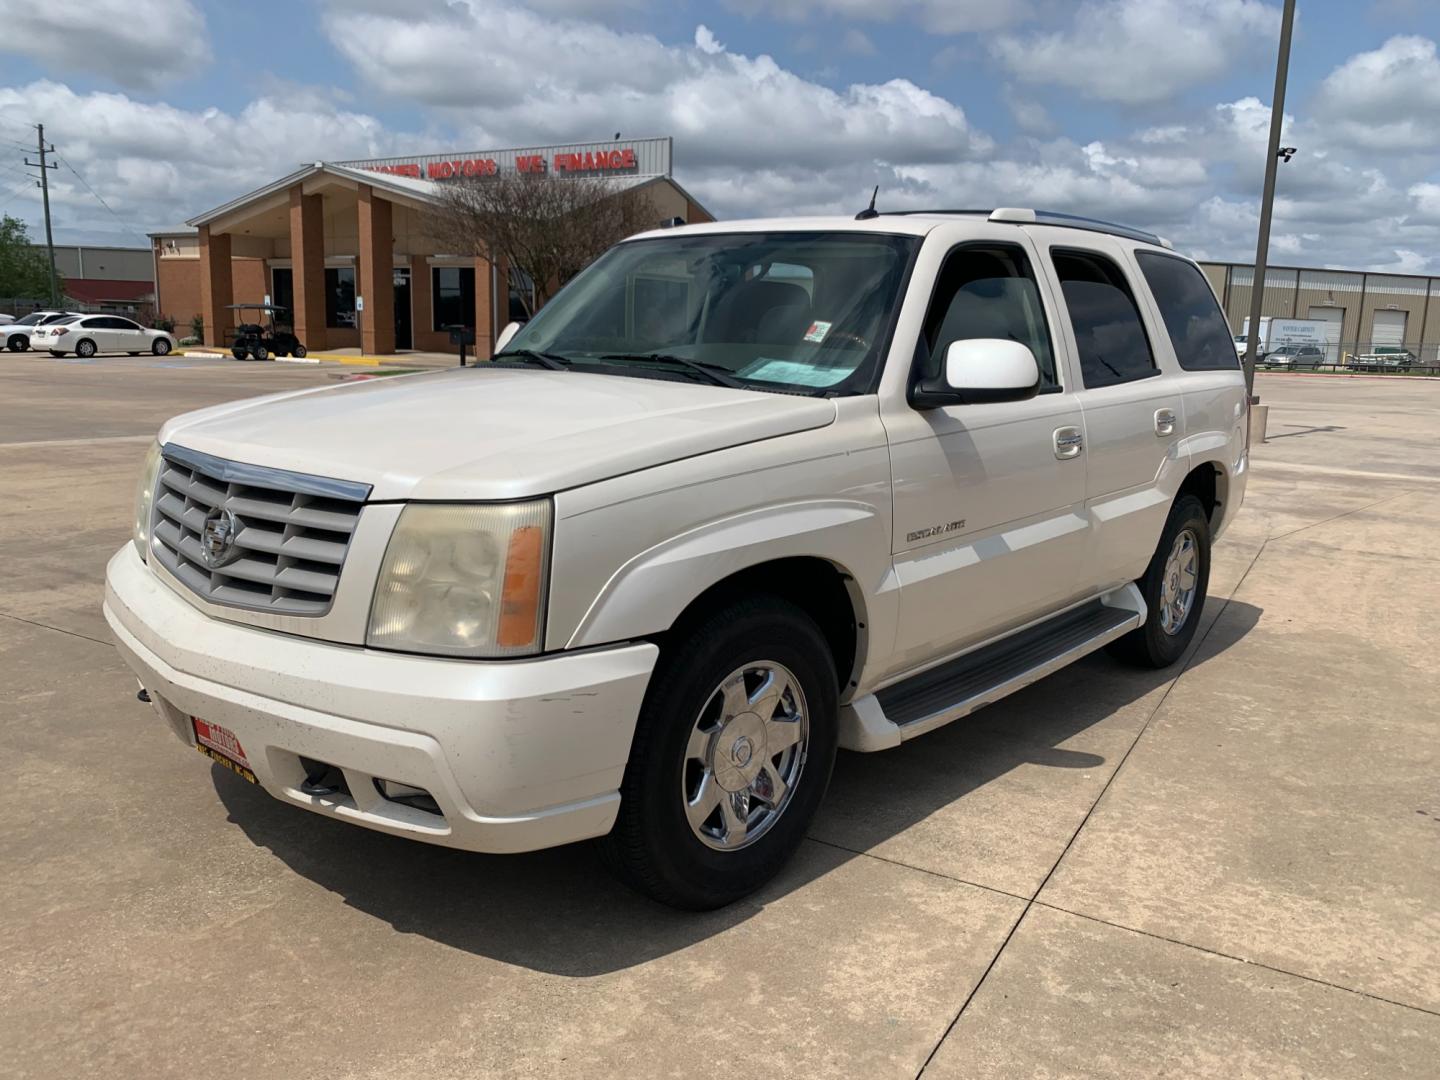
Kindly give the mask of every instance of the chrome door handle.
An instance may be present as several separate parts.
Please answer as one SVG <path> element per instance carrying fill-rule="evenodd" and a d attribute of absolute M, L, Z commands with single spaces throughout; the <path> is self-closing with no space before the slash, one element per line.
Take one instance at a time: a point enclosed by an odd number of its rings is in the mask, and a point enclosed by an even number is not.
<path fill-rule="evenodd" d="M 1083 447 L 1083 436 L 1078 428 L 1071 426 L 1056 428 L 1053 434 L 1053 444 L 1055 457 L 1062 460 L 1075 458 L 1079 456 Z"/>
<path fill-rule="evenodd" d="M 1154 427 L 1157 437 L 1167 437 L 1174 434 L 1176 427 L 1176 413 L 1172 410 L 1165 407 L 1154 412 Z"/>

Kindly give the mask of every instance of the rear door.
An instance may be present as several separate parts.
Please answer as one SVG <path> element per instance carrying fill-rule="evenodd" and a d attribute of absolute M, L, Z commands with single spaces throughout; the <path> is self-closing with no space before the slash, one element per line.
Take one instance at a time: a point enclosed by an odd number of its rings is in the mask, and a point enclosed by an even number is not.
<path fill-rule="evenodd" d="M 961 229 L 941 228 L 932 233 L 913 277 L 920 282 L 933 274 L 934 284 L 918 336 L 896 346 L 915 350 L 896 379 L 888 366 L 880 402 L 892 459 L 895 568 L 901 591 L 896 646 L 890 674 L 914 668 L 1045 615 L 1087 592 L 1080 573 L 1085 550 L 1085 457 L 1081 412 L 1071 372 L 1054 333 L 1058 315 L 1050 289 L 1037 270 L 1037 253 L 1023 231 L 1007 226 L 971 226 Z M 939 373 L 948 343 L 970 337 L 1015 340 L 1029 346 L 1041 370 L 1041 392 L 1029 400 L 920 409 L 910 405 L 905 391 L 918 380 Z"/>
<path fill-rule="evenodd" d="M 1154 551 L 1172 500 L 1162 481 L 1167 460 L 1176 455 L 1184 434 L 1184 408 L 1180 388 L 1162 369 L 1152 343 L 1154 328 L 1149 325 L 1130 251 L 1113 237 L 1047 229 L 1047 255 L 1061 291 L 1064 335 L 1079 364 L 1081 383 L 1079 399 L 1083 412 L 1088 458 L 1086 505 L 1091 526 L 1084 578 L 1099 588 L 1110 588 L 1141 576 Z"/>
<path fill-rule="evenodd" d="M 98 352 L 112 352 L 117 350 L 116 337 L 109 318 L 104 316 L 92 316 L 78 320 L 66 339 L 71 349 L 75 348 L 79 340 L 87 338 L 95 343 Z"/>
<path fill-rule="evenodd" d="M 111 334 L 115 349 L 119 351 L 132 352 L 148 351 L 149 343 L 143 330 L 138 324 L 124 317 L 113 316 L 108 318 L 109 326 L 107 332 Z"/>

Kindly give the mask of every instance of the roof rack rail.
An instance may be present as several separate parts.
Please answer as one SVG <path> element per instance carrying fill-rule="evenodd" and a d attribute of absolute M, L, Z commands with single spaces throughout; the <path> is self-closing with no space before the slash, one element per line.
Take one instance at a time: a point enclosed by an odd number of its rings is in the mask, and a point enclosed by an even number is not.
<path fill-rule="evenodd" d="M 1167 240 L 1154 233 L 1100 219 L 1092 218 L 1055 211 L 1004 207 L 992 209 L 947 209 L 890 211 L 885 213 L 899 215 L 985 215 L 991 222 L 1022 224 L 1040 224 L 1106 233 L 1160 246 L 1170 249 L 1174 246 Z"/>

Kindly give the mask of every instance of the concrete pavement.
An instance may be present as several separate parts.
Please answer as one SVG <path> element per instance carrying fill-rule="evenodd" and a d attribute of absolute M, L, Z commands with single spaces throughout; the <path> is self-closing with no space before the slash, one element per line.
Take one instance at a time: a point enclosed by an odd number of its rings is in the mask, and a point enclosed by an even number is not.
<path fill-rule="evenodd" d="M 1095 656 L 971 718 L 885 755 L 845 755 L 802 856 L 759 897 L 700 917 L 661 909 L 613 884 L 586 845 L 506 859 L 471 856 L 364 832 L 281 805 L 182 747 L 135 697 L 98 612 L 104 561 L 126 539 L 134 475 L 154 428 L 171 413 L 240 396 L 329 382 L 333 368 L 171 360 L 60 361 L 24 354 L 0 361 L 0 812 L 0 1076 L 675 1077 L 732 1074 L 802 1077 L 1235 1076 L 1435 1077 L 1440 1056 L 1440 803 L 1436 788 L 1439 664 L 1432 643 L 1440 577 L 1428 555 L 1440 523 L 1440 468 L 1433 456 L 1440 383 L 1259 377 L 1273 440 L 1257 449 L 1247 508 L 1217 552 L 1202 634 L 1183 670 L 1144 675 Z"/>

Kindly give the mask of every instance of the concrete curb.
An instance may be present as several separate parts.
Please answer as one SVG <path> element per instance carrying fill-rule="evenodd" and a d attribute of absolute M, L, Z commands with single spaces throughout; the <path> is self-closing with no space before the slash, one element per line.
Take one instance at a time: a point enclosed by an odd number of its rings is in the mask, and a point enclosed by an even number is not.
<path fill-rule="evenodd" d="M 355 366 L 377 367 L 389 363 L 397 363 L 396 358 L 387 358 L 368 356 L 353 356 L 322 353 L 312 353 L 303 358 L 271 356 L 270 362 L 313 364 L 327 362 Z M 199 358 L 234 359 L 228 351 L 222 351 L 211 348 L 176 349 L 169 355 Z"/>

